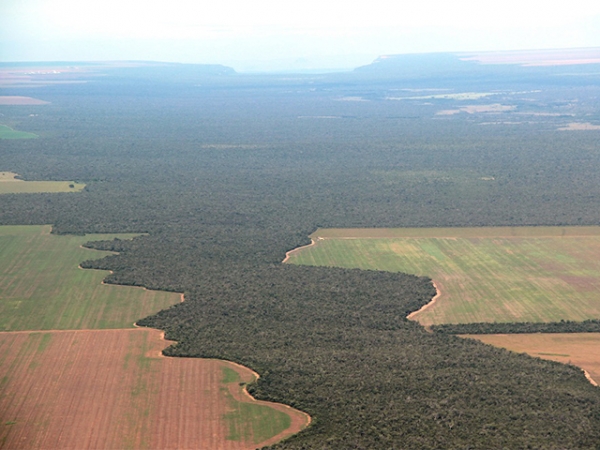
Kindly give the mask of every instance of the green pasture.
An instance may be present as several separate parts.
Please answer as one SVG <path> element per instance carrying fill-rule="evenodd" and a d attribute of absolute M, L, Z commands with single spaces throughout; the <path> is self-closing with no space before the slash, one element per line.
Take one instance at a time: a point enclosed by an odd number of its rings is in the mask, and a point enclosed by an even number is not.
<path fill-rule="evenodd" d="M 265 405 L 254 403 L 241 402 L 235 399 L 227 388 L 223 388 L 222 391 L 227 398 L 227 404 L 229 411 L 223 417 L 228 427 L 228 432 L 227 439 L 235 441 L 251 442 L 255 444 L 265 441 L 275 436 L 289 428 L 291 424 L 291 419 L 289 415 Z M 233 369 L 227 368 L 223 368 L 223 377 L 222 381 L 224 384 L 235 383 L 239 383 L 240 379 L 239 375 Z M 238 387 L 240 390 L 244 388 L 240 385 Z"/>
<path fill-rule="evenodd" d="M 319 230 L 312 236 L 317 244 L 290 254 L 288 262 L 293 264 L 355 268 L 411 273 L 432 278 L 441 292 L 440 300 L 413 317 L 424 325 L 448 323 L 493 322 L 548 322 L 564 320 L 600 319 L 600 227 L 505 227 L 507 228 L 332 230 Z"/>
<path fill-rule="evenodd" d="M 16 174 L 9 172 L 0 172 L 0 194 L 38 193 L 80 192 L 85 186 L 85 184 L 68 181 L 28 181 L 20 180 L 15 178 Z"/>
<path fill-rule="evenodd" d="M 25 132 L 15 130 L 5 125 L 0 125 L 0 139 L 30 139 L 39 137 L 36 134 Z"/>
<path fill-rule="evenodd" d="M 159 311 L 179 301 L 179 295 L 160 291 L 148 291 L 141 288 L 127 288 L 102 284 L 106 271 L 79 269 L 79 263 L 85 260 L 104 257 L 108 253 L 82 248 L 82 244 L 91 240 L 100 240 L 117 238 L 126 239 L 136 236 L 131 234 L 123 234 L 76 236 L 59 236 L 50 234 L 51 226 L 0 226 L 0 331 L 67 329 L 89 329 L 130 328 L 136 320 Z"/>

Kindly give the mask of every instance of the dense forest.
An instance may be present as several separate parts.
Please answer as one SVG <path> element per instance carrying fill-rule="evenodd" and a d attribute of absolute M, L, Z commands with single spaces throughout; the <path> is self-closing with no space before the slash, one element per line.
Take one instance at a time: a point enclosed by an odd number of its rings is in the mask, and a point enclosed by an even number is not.
<path fill-rule="evenodd" d="M 517 354 L 445 333 L 430 333 L 404 317 L 430 300 L 435 293 L 431 280 L 403 274 L 281 265 L 286 251 L 309 242 L 308 235 L 319 227 L 401 227 L 536 225 L 600 225 L 600 130 L 562 131 L 570 122 L 600 124 L 600 77 L 598 68 L 546 68 L 474 69 L 438 70 L 399 70 L 397 61 L 344 74 L 314 75 L 241 75 L 225 68 L 177 65 L 90 69 L 82 83 L 2 88 L 2 95 L 32 96 L 52 103 L 38 106 L 0 106 L 0 123 L 39 135 L 37 140 L 0 141 L 0 170 L 18 173 L 26 180 L 73 180 L 88 184 L 82 193 L 0 195 L 0 224 L 54 224 L 54 233 L 132 232 L 148 233 L 129 241 L 91 242 L 90 247 L 116 251 L 120 254 L 84 263 L 85 267 L 113 270 L 107 282 L 184 292 L 186 302 L 139 321 L 140 325 L 160 328 L 176 343 L 164 351 L 169 356 L 225 358 L 255 369 L 262 377 L 249 389 L 255 397 L 287 403 L 312 415 L 311 427 L 273 448 L 392 448 L 405 449 L 450 448 L 597 448 L 600 444 L 600 390 L 589 384 L 578 368 Z M 439 92 L 486 94 L 440 98 Z M 488 108 L 495 103 L 511 108 Z"/>

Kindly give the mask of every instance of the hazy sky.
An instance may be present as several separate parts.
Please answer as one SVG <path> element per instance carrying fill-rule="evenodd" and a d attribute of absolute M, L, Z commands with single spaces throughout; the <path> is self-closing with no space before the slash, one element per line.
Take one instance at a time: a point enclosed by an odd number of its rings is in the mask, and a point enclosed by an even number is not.
<path fill-rule="evenodd" d="M 600 2 L 592 0 L 547 1 L 517 0 L 417 0 L 401 2 L 397 0 L 305 0 L 298 2 L 277 0 L 0 0 L 0 61 L 101 60 L 123 59 L 226 64 L 241 70 L 263 69 L 348 67 L 368 63 L 380 54 L 415 53 L 419 52 L 501 50 L 600 46 Z"/>

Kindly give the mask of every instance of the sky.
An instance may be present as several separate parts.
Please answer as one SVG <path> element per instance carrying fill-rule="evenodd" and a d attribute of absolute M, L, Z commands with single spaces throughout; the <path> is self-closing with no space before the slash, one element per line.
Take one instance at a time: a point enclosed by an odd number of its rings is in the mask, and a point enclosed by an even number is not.
<path fill-rule="evenodd" d="M 377 0 L 304 0 L 300 2 L 280 0 L 0 0 L 0 61 L 144 60 L 228 65 L 239 71 L 254 71 L 350 68 L 369 63 L 379 55 L 409 53 L 482 51 L 585 47 L 600 47 L 600 2 L 589 0 L 554 1 L 550 0 L 415 0 L 411 1 Z"/>

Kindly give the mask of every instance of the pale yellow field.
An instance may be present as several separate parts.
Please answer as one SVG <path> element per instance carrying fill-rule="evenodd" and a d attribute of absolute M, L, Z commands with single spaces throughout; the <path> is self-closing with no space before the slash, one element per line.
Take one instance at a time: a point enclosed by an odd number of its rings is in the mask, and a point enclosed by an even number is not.
<path fill-rule="evenodd" d="M 536 334 L 469 335 L 463 336 L 481 341 L 485 343 L 504 348 L 520 353 L 526 353 L 532 356 L 577 366 L 583 368 L 595 384 L 600 383 L 600 333 L 534 333 Z"/>
<path fill-rule="evenodd" d="M 17 174 L 10 172 L 0 172 L 0 194 L 40 193 L 78 192 L 84 189 L 85 185 L 86 184 L 69 181 L 27 181 L 16 179 Z"/>

